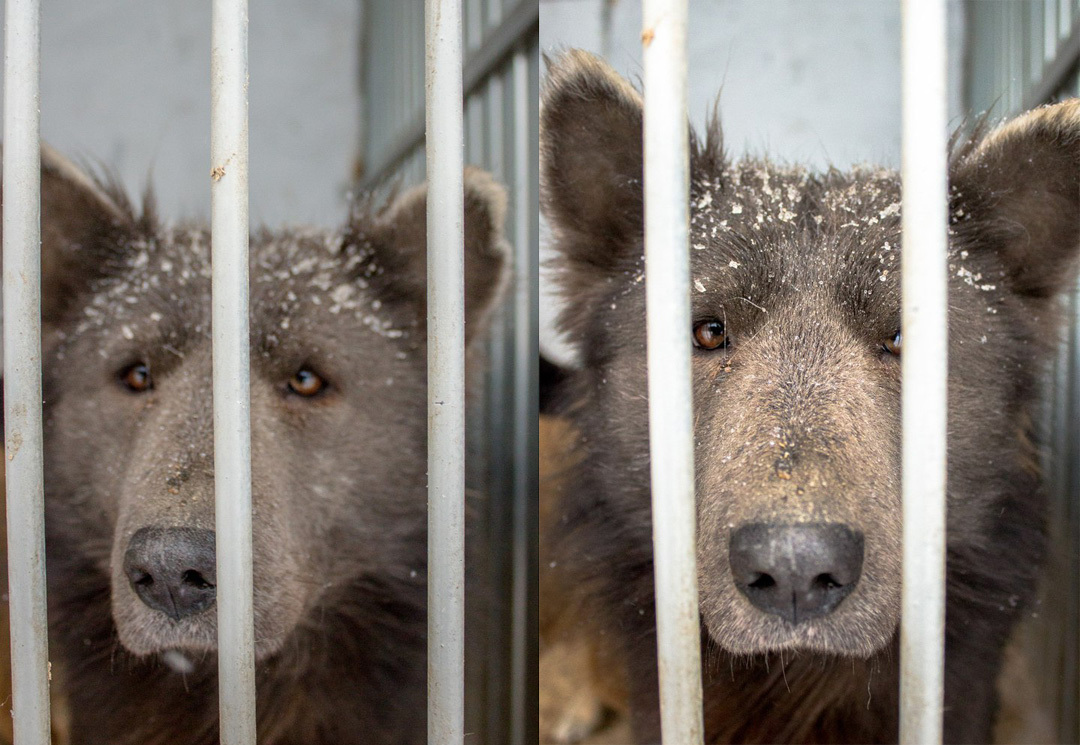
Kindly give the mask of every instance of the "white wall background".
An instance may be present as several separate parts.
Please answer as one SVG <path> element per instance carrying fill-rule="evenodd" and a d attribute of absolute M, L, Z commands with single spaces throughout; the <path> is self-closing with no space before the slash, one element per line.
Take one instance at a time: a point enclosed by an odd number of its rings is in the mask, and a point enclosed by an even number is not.
<path fill-rule="evenodd" d="M 130 191 L 140 194 L 149 177 L 155 187 L 164 218 L 209 216 L 209 108 L 210 3 L 205 1 L 49 0 L 42 3 L 42 133 L 49 143 L 71 157 L 97 161 L 117 170 Z M 359 86 L 360 0 L 275 0 L 251 3 L 249 36 L 251 217 L 253 225 L 298 222 L 334 225 L 344 220 L 345 190 L 359 142 Z"/>
<path fill-rule="evenodd" d="M 900 0 L 690 0 L 689 37 L 689 75 L 691 120 L 700 131 L 718 93 L 727 149 L 733 155 L 748 153 L 821 167 L 832 164 L 843 168 L 862 161 L 898 167 L 900 155 Z M 541 0 L 540 48 L 549 55 L 573 46 L 604 54 L 619 72 L 635 80 L 641 75 L 641 14 L 638 0 Z M 961 113 L 961 66 L 964 35 L 962 4 L 950 1 L 951 80 L 950 111 L 958 123 Z M 568 361 L 570 352 L 560 343 L 551 327 L 556 305 L 550 294 L 541 294 L 541 347 L 547 354 Z M 541 277 L 542 291 L 551 288 Z"/>

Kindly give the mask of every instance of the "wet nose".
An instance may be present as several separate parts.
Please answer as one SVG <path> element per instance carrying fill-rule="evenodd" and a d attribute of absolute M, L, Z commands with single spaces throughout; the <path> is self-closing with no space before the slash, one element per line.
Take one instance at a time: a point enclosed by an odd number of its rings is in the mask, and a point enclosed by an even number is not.
<path fill-rule="evenodd" d="M 196 614 L 213 606 L 216 594 L 215 535 L 211 530 L 189 528 L 142 528 L 133 535 L 124 556 L 124 571 L 133 589 L 144 604 L 177 620 Z"/>
<path fill-rule="evenodd" d="M 729 552 L 730 565 L 736 586 L 758 609 L 782 618 L 795 625 L 808 619 L 829 614 L 854 590 L 861 572 L 864 540 L 862 534 L 840 523 L 789 524 L 754 523 L 742 526 L 732 533 Z"/>

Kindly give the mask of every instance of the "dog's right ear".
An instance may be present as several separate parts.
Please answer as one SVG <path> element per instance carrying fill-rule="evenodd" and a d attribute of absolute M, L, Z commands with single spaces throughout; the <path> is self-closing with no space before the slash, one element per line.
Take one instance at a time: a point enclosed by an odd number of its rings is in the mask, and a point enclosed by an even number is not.
<path fill-rule="evenodd" d="M 550 62 L 542 100 L 540 136 L 542 198 L 547 216 L 558 236 L 558 246 L 574 275 L 608 271 L 615 267 L 625 253 L 641 241 L 643 226 L 643 206 L 642 99 L 639 93 L 607 64 L 589 53 L 575 49 Z"/>
<path fill-rule="evenodd" d="M 105 275 L 115 266 L 121 255 L 125 237 L 133 231 L 134 221 L 127 204 L 121 204 L 83 171 L 50 147 L 43 145 L 41 153 L 41 226 L 42 318 L 44 323 L 56 322 L 75 298 L 89 287 L 92 281 Z"/>

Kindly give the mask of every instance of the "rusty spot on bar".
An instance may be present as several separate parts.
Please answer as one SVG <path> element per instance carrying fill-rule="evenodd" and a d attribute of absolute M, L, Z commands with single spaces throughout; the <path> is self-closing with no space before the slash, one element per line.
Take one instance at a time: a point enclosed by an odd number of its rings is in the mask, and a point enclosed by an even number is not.
<path fill-rule="evenodd" d="M 642 33 L 641 38 L 643 46 L 648 47 L 654 39 L 655 35 L 655 29 L 645 29 Z"/>

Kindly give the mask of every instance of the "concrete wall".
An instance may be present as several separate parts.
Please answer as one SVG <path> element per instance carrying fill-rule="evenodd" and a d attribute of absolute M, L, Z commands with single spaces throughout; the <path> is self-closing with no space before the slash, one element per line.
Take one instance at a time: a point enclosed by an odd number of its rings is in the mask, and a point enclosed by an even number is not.
<path fill-rule="evenodd" d="M 857 162 L 873 162 L 898 167 L 900 150 L 900 0 L 690 0 L 689 51 L 690 114 L 693 124 L 700 129 L 718 94 L 726 144 L 731 154 L 766 154 L 785 161 L 845 167 Z M 633 80 L 641 76 L 641 4 L 635 0 L 541 0 L 541 49 L 551 55 L 566 47 L 578 47 L 605 54 L 616 69 Z M 964 38 L 962 4 L 950 2 L 951 79 L 950 111 L 958 120 L 961 110 L 961 64 Z M 550 329 L 556 304 L 549 294 L 542 297 L 541 346 L 548 353 L 566 360 L 569 354 Z"/>
<path fill-rule="evenodd" d="M 210 2 L 138 2 L 134 0 L 50 0 L 42 4 L 42 129 L 45 140 L 70 156 L 95 160 L 117 170 L 129 189 L 138 193 L 151 175 L 165 217 L 209 216 L 209 86 Z M 253 223 L 304 222 L 332 225 L 344 220 L 346 186 L 359 141 L 358 62 L 361 0 L 275 0 L 250 4 L 250 136 L 251 215 Z"/>

